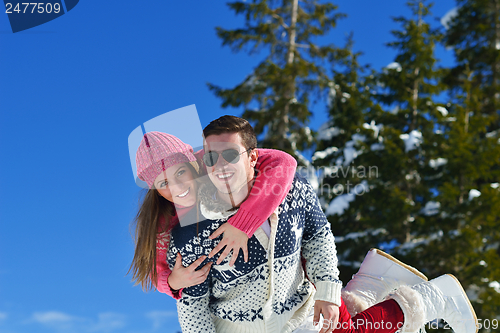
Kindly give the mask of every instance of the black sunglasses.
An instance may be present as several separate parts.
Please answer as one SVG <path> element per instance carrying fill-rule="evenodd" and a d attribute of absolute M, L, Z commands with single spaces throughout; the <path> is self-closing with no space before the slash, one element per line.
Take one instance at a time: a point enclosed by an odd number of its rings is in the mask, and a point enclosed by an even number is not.
<path fill-rule="evenodd" d="M 255 148 L 250 148 L 240 153 L 238 150 L 234 149 L 228 149 L 221 152 L 220 154 L 228 163 L 235 164 L 239 161 L 240 157 L 240 155 L 251 150 Z M 216 165 L 217 162 L 219 157 L 219 153 L 215 151 L 209 151 L 203 155 L 203 161 L 207 167 L 211 167 L 215 165 Z"/>

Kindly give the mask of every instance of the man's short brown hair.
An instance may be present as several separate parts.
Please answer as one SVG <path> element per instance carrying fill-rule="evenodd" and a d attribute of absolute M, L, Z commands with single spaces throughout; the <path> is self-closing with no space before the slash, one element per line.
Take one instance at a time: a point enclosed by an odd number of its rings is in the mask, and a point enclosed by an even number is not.
<path fill-rule="evenodd" d="M 257 148 L 257 140 L 253 128 L 247 120 L 234 116 L 229 115 L 225 115 L 213 121 L 203 129 L 204 139 L 212 135 L 218 135 L 228 133 L 238 133 L 240 136 L 242 142 L 246 149 Z"/>

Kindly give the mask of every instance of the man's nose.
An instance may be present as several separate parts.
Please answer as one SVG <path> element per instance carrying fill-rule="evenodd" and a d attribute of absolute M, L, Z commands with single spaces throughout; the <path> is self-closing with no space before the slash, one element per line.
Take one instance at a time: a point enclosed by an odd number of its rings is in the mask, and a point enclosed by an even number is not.
<path fill-rule="evenodd" d="M 230 163 L 226 161 L 223 157 L 221 153 L 219 153 L 219 156 L 215 165 L 214 164 L 215 171 L 218 168 L 226 166 L 226 165 Z"/>

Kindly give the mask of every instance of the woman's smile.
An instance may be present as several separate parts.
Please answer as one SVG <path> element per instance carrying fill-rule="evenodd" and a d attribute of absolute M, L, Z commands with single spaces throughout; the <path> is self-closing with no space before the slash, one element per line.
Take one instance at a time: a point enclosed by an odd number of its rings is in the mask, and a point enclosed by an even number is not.
<path fill-rule="evenodd" d="M 182 198 L 186 197 L 190 192 L 190 188 L 189 187 L 186 191 L 178 195 L 177 196 L 177 197 Z"/>
<path fill-rule="evenodd" d="M 179 206 L 188 207 L 192 206 L 196 203 L 197 187 L 194 177 L 193 172 L 189 166 L 189 164 L 182 163 L 169 167 L 157 177 L 154 183 L 155 187 L 159 194 L 167 200 Z"/>

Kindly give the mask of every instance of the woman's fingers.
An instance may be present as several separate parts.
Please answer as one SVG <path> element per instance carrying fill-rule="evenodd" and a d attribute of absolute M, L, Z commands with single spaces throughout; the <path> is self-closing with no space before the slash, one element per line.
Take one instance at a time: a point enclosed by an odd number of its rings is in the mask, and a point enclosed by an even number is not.
<path fill-rule="evenodd" d="M 180 253 L 177 253 L 176 260 L 174 267 L 174 268 L 178 268 L 182 267 L 182 258 Z"/>
<path fill-rule="evenodd" d="M 220 256 L 217 261 L 217 264 L 219 264 L 228 256 L 232 249 L 226 246 L 225 250 L 224 251 Z"/>
<path fill-rule="evenodd" d="M 236 261 L 239 254 L 239 250 L 241 249 L 238 248 L 234 248 L 232 249 L 233 253 L 233 254 L 230 261 L 229 265 L 232 266 L 234 265 Z"/>
<path fill-rule="evenodd" d="M 214 239 L 216 238 L 225 232 L 225 228 L 226 224 L 223 224 L 209 236 L 209 239 Z"/>
<path fill-rule="evenodd" d="M 207 256 L 210 258 L 217 254 L 219 252 L 227 245 L 227 241 L 223 240 L 210 252 L 211 253 Z"/>
<path fill-rule="evenodd" d="M 207 256 L 203 255 L 187 267 L 191 272 L 196 270 L 195 269 L 197 268 L 203 263 Z"/>
<path fill-rule="evenodd" d="M 247 244 L 244 244 L 246 245 L 242 247 L 243 252 L 244 256 L 244 261 L 247 262 L 248 262 L 248 251 Z"/>
<path fill-rule="evenodd" d="M 211 262 L 207 264 L 203 267 L 203 268 L 198 271 L 198 272 L 202 274 L 200 276 L 205 278 L 207 277 L 213 263 Z"/>
<path fill-rule="evenodd" d="M 199 270 L 204 274 L 208 274 L 209 271 L 213 263 L 214 262 L 210 262 L 208 263 L 201 269 Z"/>
<path fill-rule="evenodd" d="M 320 308 L 316 306 L 314 308 L 314 312 L 313 323 L 315 327 L 319 322 L 320 318 Z"/>
<path fill-rule="evenodd" d="M 211 267 L 213 263 L 211 262 L 207 264 L 202 268 L 194 273 L 198 274 L 196 278 L 194 280 L 196 284 L 200 284 L 204 282 L 207 278 Z"/>

